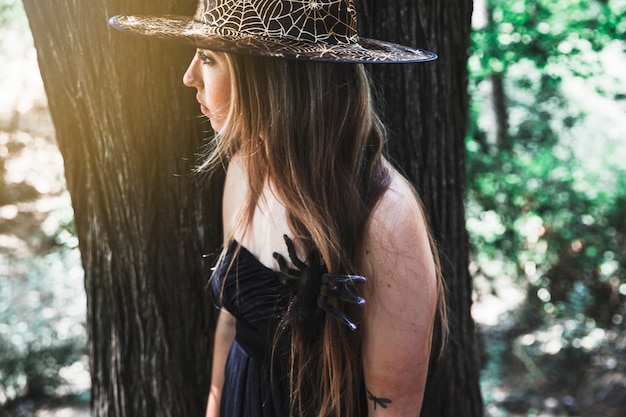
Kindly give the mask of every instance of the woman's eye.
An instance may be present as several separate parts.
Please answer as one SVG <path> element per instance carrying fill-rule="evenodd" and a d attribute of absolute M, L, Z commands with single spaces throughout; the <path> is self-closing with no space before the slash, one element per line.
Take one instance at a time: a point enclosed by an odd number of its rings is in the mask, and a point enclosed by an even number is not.
<path fill-rule="evenodd" d="M 205 64 L 209 64 L 209 65 L 214 63 L 214 60 L 203 52 L 199 52 L 199 57 L 202 63 Z"/>

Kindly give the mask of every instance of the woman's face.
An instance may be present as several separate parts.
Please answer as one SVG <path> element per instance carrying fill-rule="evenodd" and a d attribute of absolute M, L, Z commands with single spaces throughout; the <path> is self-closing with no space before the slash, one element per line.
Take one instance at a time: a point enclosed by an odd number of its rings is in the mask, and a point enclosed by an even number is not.
<path fill-rule="evenodd" d="M 215 132 L 221 132 L 229 111 L 231 96 L 230 71 L 228 62 L 224 53 L 199 49 L 195 55 L 183 77 L 183 82 L 186 86 L 197 88 L 197 93 L 196 98 L 200 104 L 200 109 L 203 114 L 210 119 L 211 125 Z"/>

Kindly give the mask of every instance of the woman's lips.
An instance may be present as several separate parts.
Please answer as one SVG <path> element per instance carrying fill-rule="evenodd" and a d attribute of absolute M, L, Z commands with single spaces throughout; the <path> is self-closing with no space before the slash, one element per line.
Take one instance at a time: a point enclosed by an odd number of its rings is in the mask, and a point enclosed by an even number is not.
<path fill-rule="evenodd" d="M 209 117 L 209 112 L 208 108 L 201 103 L 200 104 L 200 109 L 203 114 L 208 117 Z"/>

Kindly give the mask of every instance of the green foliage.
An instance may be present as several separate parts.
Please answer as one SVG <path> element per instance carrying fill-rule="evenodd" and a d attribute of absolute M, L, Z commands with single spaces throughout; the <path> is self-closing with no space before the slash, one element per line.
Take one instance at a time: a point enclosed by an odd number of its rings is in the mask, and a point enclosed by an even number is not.
<path fill-rule="evenodd" d="M 0 30 L 5 29 L 11 26 L 16 25 L 22 25 L 25 21 L 25 17 L 23 13 L 22 5 L 21 0 L 0 0 Z"/>
<path fill-rule="evenodd" d="M 623 111 L 626 86 L 610 76 L 602 58 L 609 48 L 624 51 L 626 1 L 589 0 L 557 2 L 547 0 L 521 1 L 490 0 L 483 25 L 475 30 L 470 61 L 471 119 L 467 140 L 467 226 L 473 248 L 473 268 L 477 274 L 492 280 L 495 292 L 499 276 L 511 277 L 526 294 L 525 302 L 506 323 L 506 336 L 486 341 L 490 362 L 486 370 L 485 386 L 494 387 L 502 376 L 506 355 L 514 355 L 532 375 L 534 369 L 540 370 L 539 382 L 564 387 L 579 377 L 568 372 L 588 361 L 591 353 L 606 343 L 606 331 L 623 331 L 626 300 L 626 170 L 622 162 L 626 154 L 602 134 L 604 126 L 590 126 L 589 117 L 594 110 L 584 100 L 608 103 Z M 582 101 L 573 101 L 572 86 L 596 86 L 585 90 Z M 494 93 L 499 85 L 505 93 L 499 101 Z M 506 115 L 499 122 L 491 113 Z M 585 137 L 590 130 L 596 137 Z"/>
<path fill-rule="evenodd" d="M 0 24 L 4 25 L 11 21 L 17 16 L 16 9 L 21 1 L 17 0 L 0 0 Z"/>
<path fill-rule="evenodd" d="M 568 67 L 578 75 L 588 76 L 598 69 L 589 58 L 588 52 L 601 50 L 613 40 L 624 39 L 626 32 L 626 2 L 622 0 L 568 0 L 564 1 L 542 0 L 515 0 L 511 1 L 495 0 L 487 0 L 490 18 L 484 28 L 475 31 L 473 35 L 472 75 L 477 80 L 483 79 L 493 73 L 506 73 L 509 67 L 523 58 L 532 60 L 536 67 L 549 73 L 556 67 Z"/>

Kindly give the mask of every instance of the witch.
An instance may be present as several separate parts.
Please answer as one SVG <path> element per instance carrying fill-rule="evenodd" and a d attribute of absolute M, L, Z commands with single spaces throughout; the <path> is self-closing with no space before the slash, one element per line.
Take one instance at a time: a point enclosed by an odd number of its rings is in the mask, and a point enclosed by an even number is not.
<path fill-rule="evenodd" d="M 196 90 L 201 113 L 209 119 L 215 134 L 199 169 L 214 170 L 227 166 L 223 198 L 223 252 L 210 282 L 220 311 L 214 338 L 211 387 L 208 394 L 207 417 L 418 416 L 422 405 L 436 315 L 443 325 L 437 331 L 446 332 L 445 298 L 438 257 L 418 193 L 382 154 L 387 133 L 379 116 L 365 64 L 425 62 L 437 58 L 429 51 L 361 37 L 356 32 L 356 12 L 352 0 L 200 0 L 195 16 L 115 16 L 109 20 L 115 28 L 138 35 L 183 42 L 198 48 L 182 81 Z"/>

